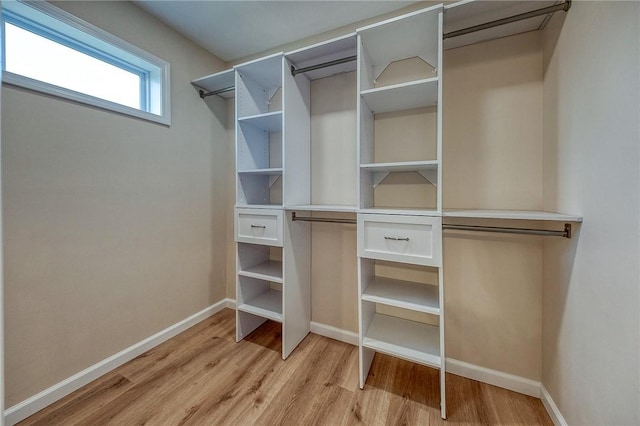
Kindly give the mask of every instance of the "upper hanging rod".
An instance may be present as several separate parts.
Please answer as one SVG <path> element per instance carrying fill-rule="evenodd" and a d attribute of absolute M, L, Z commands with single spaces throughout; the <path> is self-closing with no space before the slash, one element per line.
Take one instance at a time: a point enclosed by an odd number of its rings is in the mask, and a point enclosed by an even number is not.
<path fill-rule="evenodd" d="M 199 90 L 199 93 L 200 97 L 204 99 L 206 97 L 223 93 L 235 90 L 235 86 L 231 86 L 231 87 L 224 88 L 208 92 L 202 91 L 204 90 Z"/>
<path fill-rule="evenodd" d="M 443 224 L 442 226 L 443 230 L 452 230 L 469 231 L 488 232 L 518 234 L 545 236 L 556 236 L 560 237 L 571 238 L 571 224 L 565 222 L 563 231 L 549 230 L 535 229 L 521 228 L 499 227 L 465 225 Z"/>
<path fill-rule="evenodd" d="M 334 223 L 353 224 L 357 223 L 355 219 L 345 219 L 333 218 L 311 217 L 300 217 L 296 215 L 296 212 L 292 212 L 292 221 L 320 222 L 327 223 Z"/>
<path fill-rule="evenodd" d="M 508 17 L 485 23 L 462 29 L 443 34 L 443 39 L 446 39 L 456 37 L 478 31 L 487 29 L 538 16 L 556 12 L 562 10 L 566 12 L 571 8 L 571 0 L 566 0 L 568 1 L 551 6 Z"/>
<path fill-rule="evenodd" d="M 348 62 L 354 61 L 358 58 L 354 55 L 354 56 L 347 57 L 334 60 L 302 68 L 296 69 L 292 64 L 290 68 L 292 76 L 296 76 L 298 74 L 307 72 L 332 66 Z"/>

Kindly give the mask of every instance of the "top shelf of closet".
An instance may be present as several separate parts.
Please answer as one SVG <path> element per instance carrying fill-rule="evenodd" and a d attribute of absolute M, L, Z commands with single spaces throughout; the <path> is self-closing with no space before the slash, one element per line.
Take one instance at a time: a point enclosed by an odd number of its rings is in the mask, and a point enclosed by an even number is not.
<path fill-rule="evenodd" d="M 229 89 L 229 90 L 219 93 L 218 95 L 227 99 L 234 98 L 235 94 L 235 71 L 232 69 L 227 70 L 196 79 L 190 82 L 194 87 L 205 92 L 215 92 L 220 90 Z"/>
<path fill-rule="evenodd" d="M 580 216 L 566 214 L 553 212 L 539 211 L 509 210 L 468 210 L 463 209 L 459 210 L 445 210 L 442 217 L 451 218 L 466 218 L 489 219 L 521 220 L 542 221 L 573 222 L 581 223 L 584 219 Z"/>

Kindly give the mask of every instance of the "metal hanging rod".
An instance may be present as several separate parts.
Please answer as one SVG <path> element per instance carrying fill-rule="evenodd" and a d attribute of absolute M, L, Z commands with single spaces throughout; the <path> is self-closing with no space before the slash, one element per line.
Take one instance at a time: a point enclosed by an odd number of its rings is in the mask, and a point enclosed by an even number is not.
<path fill-rule="evenodd" d="M 560 237 L 571 238 L 571 224 L 565 222 L 563 231 L 535 229 L 521 228 L 499 227 L 481 226 L 465 225 L 443 224 L 443 230 L 473 231 L 482 232 L 504 233 L 515 234 L 520 234 L 544 236 L 556 236 Z"/>
<path fill-rule="evenodd" d="M 219 89 L 214 91 L 206 92 L 202 90 L 199 90 L 199 94 L 202 99 L 209 96 L 216 95 L 223 93 L 228 92 L 235 90 L 235 85 L 230 87 Z"/>
<path fill-rule="evenodd" d="M 443 34 L 443 39 L 446 39 L 456 37 L 474 32 L 483 30 L 503 25 L 522 20 L 556 12 L 561 10 L 567 12 L 571 6 L 571 0 L 566 0 L 568 1 L 551 6 L 508 17 L 481 24 Z"/>
<path fill-rule="evenodd" d="M 563 231 L 554 230 L 534 229 L 524 228 L 502 227 L 480 226 L 468 225 L 442 224 L 442 230 L 449 230 L 484 232 L 499 233 L 518 234 L 544 236 L 554 236 L 567 238 L 571 238 L 571 224 L 565 222 Z M 296 212 L 292 212 L 292 221 L 318 222 L 325 223 L 332 223 L 353 224 L 357 223 L 356 219 L 342 219 L 334 218 L 312 217 L 301 217 L 296 215 Z"/>
<path fill-rule="evenodd" d="M 300 217 L 296 215 L 296 212 L 292 212 L 292 221 L 318 222 L 327 223 L 334 223 L 351 224 L 355 224 L 358 222 L 354 219 L 343 219 L 333 218 L 311 217 Z"/>
<path fill-rule="evenodd" d="M 296 69 L 293 65 L 290 67 L 292 76 L 296 76 L 298 74 L 307 72 L 332 66 L 357 60 L 357 55 L 347 57 L 326 62 L 302 68 Z"/>

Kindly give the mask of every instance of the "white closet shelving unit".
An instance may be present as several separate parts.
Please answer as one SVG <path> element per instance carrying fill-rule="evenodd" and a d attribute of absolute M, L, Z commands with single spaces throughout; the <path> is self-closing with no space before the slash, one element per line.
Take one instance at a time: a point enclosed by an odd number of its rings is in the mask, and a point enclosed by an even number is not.
<path fill-rule="evenodd" d="M 484 219 L 514 221 L 565 222 L 565 236 L 570 236 L 570 222 L 582 222 L 581 216 L 541 211 L 496 210 L 444 210 L 442 202 L 442 50 L 542 28 L 549 14 L 448 38 L 452 32 L 551 5 L 555 1 L 486 2 L 467 0 L 445 6 L 438 5 L 361 28 L 354 33 L 289 52 L 272 55 L 191 82 L 204 98 L 213 94 L 236 99 L 236 172 L 235 238 L 237 245 L 237 281 L 236 337 L 239 342 L 267 319 L 282 323 L 282 358 L 286 358 L 310 331 L 310 292 L 311 248 L 310 222 L 293 219 L 295 211 L 357 213 L 358 262 L 359 383 L 363 389 L 376 351 L 440 369 L 441 416 L 446 418 L 442 229 L 482 230 L 483 226 L 442 224 L 443 219 L 480 221 Z M 349 71 L 357 71 L 357 162 L 355 169 L 358 192 L 358 205 L 311 203 L 310 81 Z M 417 140 L 389 139 L 379 127 L 386 118 L 408 116 L 417 112 L 431 115 L 426 125 L 406 134 Z M 399 190 L 389 200 L 383 191 L 386 179 L 403 174 L 420 175 L 426 189 L 418 199 Z M 514 228 L 492 228 L 489 232 L 532 231 Z M 419 154 L 408 146 L 435 145 Z M 557 230 L 546 235 L 559 235 Z"/>
<path fill-rule="evenodd" d="M 358 29 L 358 88 L 360 208 L 358 212 L 359 338 L 360 387 L 364 388 L 368 373 L 376 352 L 382 353 L 440 369 L 441 416 L 446 417 L 444 350 L 444 310 L 442 284 L 442 251 L 441 202 L 442 104 L 441 66 L 442 62 L 442 6 L 440 5 Z M 377 134 L 377 120 L 381 114 L 393 113 L 397 116 L 413 114 L 420 108 L 434 108 L 436 116 L 435 125 L 428 129 L 431 138 L 418 133 L 417 140 L 387 140 Z M 436 189 L 432 200 L 424 200 L 417 207 L 405 199 L 389 204 L 376 193 L 376 189 L 393 173 L 419 173 L 427 185 L 433 185 Z M 435 142 L 435 158 L 407 158 L 391 162 L 377 156 L 381 144 L 393 143 L 397 152 L 404 152 L 407 145 L 426 144 L 428 139 Z M 416 73 L 402 75 L 401 81 L 385 78 L 384 73 L 403 61 L 416 59 L 422 61 Z M 407 280 L 402 276 L 418 268 L 424 269 L 420 277 L 436 275 L 435 279 Z"/>
<path fill-rule="evenodd" d="M 236 340 L 240 341 L 268 319 L 282 323 L 282 358 L 286 359 L 310 330 L 310 294 L 309 281 L 310 257 L 308 224 L 294 223 L 283 214 L 286 202 L 309 203 L 308 178 L 304 176 L 309 165 L 309 86 L 307 78 L 290 76 L 288 60 L 281 53 L 235 66 L 236 108 L 236 181 L 235 238 L 237 243 L 236 318 Z"/>

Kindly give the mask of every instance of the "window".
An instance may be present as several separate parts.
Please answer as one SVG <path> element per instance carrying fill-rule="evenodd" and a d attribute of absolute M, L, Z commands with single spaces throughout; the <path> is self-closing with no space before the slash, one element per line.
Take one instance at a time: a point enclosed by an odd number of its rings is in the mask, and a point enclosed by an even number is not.
<path fill-rule="evenodd" d="M 169 64 L 45 2 L 33 2 L 25 3 L 14 1 L 2 1 L 2 27 L 4 47 L 3 80 L 7 83 L 168 125 L 170 121 L 169 88 Z"/>

